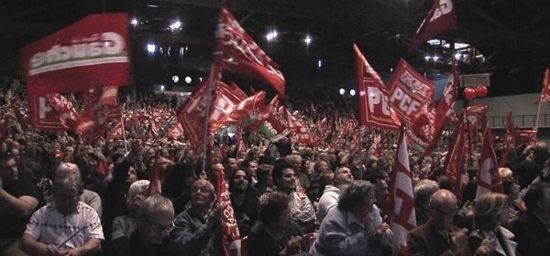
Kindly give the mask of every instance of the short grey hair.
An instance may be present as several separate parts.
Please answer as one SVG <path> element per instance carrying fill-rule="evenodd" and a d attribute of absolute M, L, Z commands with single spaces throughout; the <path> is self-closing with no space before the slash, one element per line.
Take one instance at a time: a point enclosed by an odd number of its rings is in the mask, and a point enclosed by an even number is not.
<path fill-rule="evenodd" d="M 148 219 L 154 217 L 155 214 L 159 212 L 174 212 L 174 208 L 171 201 L 165 197 L 156 193 L 155 195 L 149 196 L 143 203 L 140 208 L 138 213 L 138 217 L 144 218 L 144 217 Z"/>
<path fill-rule="evenodd" d="M 415 202 L 422 202 L 427 203 L 429 202 L 432 195 L 434 193 L 439 189 L 439 185 L 436 181 L 427 179 L 422 179 L 424 180 L 420 180 L 414 187 L 414 190 Z"/>
<path fill-rule="evenodd" d="M 367 196 L 370 195 L 375 196 L 375 188 L 373 184 L 367 181 L 359 181 L 355 181 L 353 182 L 342 190 L 339 197 L 338 208 L 343 211 L 351 212 L 360 205 L 361 205 Z"/>

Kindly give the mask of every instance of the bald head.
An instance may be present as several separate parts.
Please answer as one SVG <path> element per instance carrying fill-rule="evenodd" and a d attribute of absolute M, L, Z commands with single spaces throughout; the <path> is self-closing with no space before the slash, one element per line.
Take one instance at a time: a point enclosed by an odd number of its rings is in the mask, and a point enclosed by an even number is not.
<path fill-rule="evenodd" d="M 433 194 L 430 199 L 430 204 L 431 208 L 446 209 L 456 209 L 457 205 L 457 199 L 455 195 L 451 191 L 444 189 L 440 189 L 433 193 Z"/>

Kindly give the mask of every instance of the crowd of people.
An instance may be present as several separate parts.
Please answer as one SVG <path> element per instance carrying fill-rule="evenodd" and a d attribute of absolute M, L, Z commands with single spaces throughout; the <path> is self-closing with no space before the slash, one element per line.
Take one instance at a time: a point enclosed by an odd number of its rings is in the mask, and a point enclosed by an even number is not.
<path fill-rule="evenodd" d="M 257 132 L 247 132 L 243 137 L 243 147 L 237 147 L 233 138 L 225 133 L 218 134 L 205 165 L 202 156 L 195 152 L 184 136 L 169 139 L 165 131 L 153 132 L 148 122 L 137 122 L 126 128 L 126 139 L 111 139 L 103 137 L 87 140 L 70 132 L 45 132 L 32 129 L 27 123 L 10 119 L 4 120 L 6 132 L 0 148 L 0 252 L 5 255 L 221 255 L 221 216 L 223 212 L 217 197 L 219 176 L 225 179 L 242 241 L 243 253 L 249 255 L 393 255 L 399 254 L 387 215 L 388 186 L 396 158 L 397 133 L 359 127 L 351 99 L 300 95 L 285 99 L 288 108 L 295 112 L 316 140 L 315 146 L 299 144 L 290 136 L 272 142 Z M 443 171 L 448 139 L 443 139 L 442 146 L 429 156 L 422 158 L 420 153 L 409 148 L 410 168 L 413 180 L 417 226 L 408 233 L 406 252 L 410 255 L 520 255 L 525 256 L 548 255 L 550 251 L 550 154 L 548 146 L 542 142 L 517 148 L 510 154 L 507 166 L 499 169 L 505 194 L 491 193 L 475 198 L 479 145 L 474 146 L 468 169 L 470 179 L 461 196 L 450 191 L 448 180 Z M 167 115 L 176 111 L 171 101 L 160 101 L 153 96 L 133 97 L 122 95 L 123 114 L 142 113 L 155 109 Z M 24 86 L 4 78 L 2 95 L 10 88 L 10 108 L 4 103 L 1 115 L 9 115 L 14 109 L 26 111 Z M 497 156 L 501 157 L 501 145 L 496 144 Z M 154 178 L 160 169 L 164 179 Z"/>

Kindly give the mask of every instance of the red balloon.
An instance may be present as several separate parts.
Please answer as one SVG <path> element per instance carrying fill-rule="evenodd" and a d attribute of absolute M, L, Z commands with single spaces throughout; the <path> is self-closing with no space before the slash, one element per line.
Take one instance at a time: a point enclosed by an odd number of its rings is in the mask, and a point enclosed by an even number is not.
<path fill-rule="evenodd" d="M 478 97 L 483 97 L 487 96 L 488 92 L 488 88 L 485 86 L 480 86 L 475 88 L 475 92 Z"/>
<path fill-rule="evenodd" d="M 465 88 L 464 91 L 464 95 L 467 100 L 474 100 L 472 99 L 476 98 L 476 93 L 475 89 L 471 88 Z"/>

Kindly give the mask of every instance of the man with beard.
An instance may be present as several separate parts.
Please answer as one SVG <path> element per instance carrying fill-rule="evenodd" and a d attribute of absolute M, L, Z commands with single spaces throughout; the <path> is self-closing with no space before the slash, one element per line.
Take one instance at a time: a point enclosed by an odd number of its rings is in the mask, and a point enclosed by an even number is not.
<path fill-rule="evenodd" d="M 194 255 L 203 256 L 216 254 L 215 241 L 218 241 L 219 235 L 218 231 L 220 226 L 221 212 L 221 208 L 214 205 L 216 199 L 214 186 L 207 179 L 198 179 L 191 187 L 191 202 L 190 206 L 176 217 L 174 221 L 174 229 L 172 232 L 173 241 L 188 255 Z"/>
<path fill-rule="evenodd" d="M 252 180 L 249 174 L 242 170 L 236 170 L 230 178 L 230 183 L 229 185 L 230 197 L 234 212 L 237 221 L 240 234 L 243 237 L 247 235 L 250 229 L 256 221 L 259 204 L 258 203 L 258 192 L 251 186 Z"/>
<path fill-rule="evenodd" d="M 53 185 L 53 192 L 54 201 L 36 211 L 32 216 L 23 235 L 21 247 L 25 252 L 31 255 L 85 255 L 99 250 L 100 246 L 100 241 L 104 239 L 103 231 L 99 217 L 95 210 L 86 204 L 78 200 L 83 191 L 83 186 L 82 181 L 78 172 L 65 171 L 56 173 Z"/>

